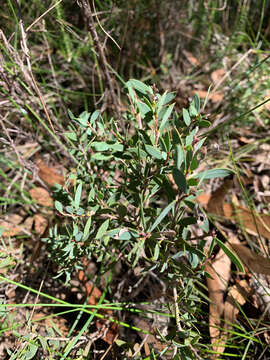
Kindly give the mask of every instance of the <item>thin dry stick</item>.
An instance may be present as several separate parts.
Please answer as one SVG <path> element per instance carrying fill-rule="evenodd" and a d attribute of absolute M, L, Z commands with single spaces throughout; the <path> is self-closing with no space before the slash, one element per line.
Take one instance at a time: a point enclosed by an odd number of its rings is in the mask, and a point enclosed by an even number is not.
<path fill-rule="evenodd" d="M 97 11 L 96 11 L 95 7 L 94 0 L 92 2 L 93 8 L 95 12 L 95 15 L 97 19 L 97 21 L 100 27 L 107 36 L 108 37 L 112 40 L 119 49 L 120 51 L 121 49 L 121 48 L 118 44 L 108 32 L 106 32 L 106 31 L 103 27 L 99 20 Z"/>
<path fill-rule="evenodd" d="M 18 2 L 18 0 L 16 0 L 19 11 L 19 25 L 21 33 L 22 38 L 21 41 L 21 46 L 24 53 L 26 57 L 26 59 L 28 71 L 30 75 L 34 89 L 36 92 L 39 98 L 46 116 L 51 128 L 55 134 L 55 130 L 52 123 L 41 92 L 39 89 L 32 71 L 32 69 L 29 50 L 27 44 L 27 39 L 23 24 L 23 21 L 20 12 L 20 6 Z"/>
<path fill-rule="evenodd" d="M 89 0 L 77 0 L 78 5 L 84 10 L 85 16 L 88 20 L 88 26 L 95 45 L 96 45 L 97 51 L 100 57 L 102 67 L 109 87 L 111 100 L 113 104 L 114 102 L 116 112 L 119 119 L 121 119 L 121 116 L 119 108 L 119 102 L 114 90 L 113 81 L 113 80 L 108 70 L 107 62 L 105 54 L 97 32 L 93 16 L 90 5 L 88 1 Z"/>
<path fill-rule="evenodd" d="M 111 350 L 114 343 L 117 339 L 118 338 L 118 334 L 117 334 L 114 339 L 112 344 L 109 345 L 109 346 L 103 355 L 100 360 L 106 359 L 105 358 L 109 352 Z"/>
<path fill-rule="evenodd" d="M 24 161 L 18 151 L 6 128 L 2 119 L 0 119 L 0 123 L 10 143 L 10 145 L 14 151 L 20 164 L 22 167 L 23 169 L 25 166 Z M 2 115 L 1 118 L 3 118 Z"/>
<path fill-rule="evenodd" d="M 26 28 L 25 32 L 27 33 L 31 28 L 45 16 L 54 8 L 62 2 L 64 0 L 59 0 L 58 2 L 53 5 L 48 9 L 41 15 L 30 25 Z"/>
<path fill-rule="evenodd" d="M 249 49 L 239 60 L 231 69 L 227 72 L 226 73 L 218 82 L 215 86 L 212 91 L 212 93 L 214 93 L 224 81 L 238 65 L 251 53 L 253 52 L 253 49 Z"/>
<path fill-rule="evenodd" d="M 176 286 L 174 286 L 173 289 L 174 305 L 175 311 L 175 315 L 176 323 L 178 331 L 182 332 L 183 331 L 180 321 L 179 309 L 177 301 L 177 293 Z"/>

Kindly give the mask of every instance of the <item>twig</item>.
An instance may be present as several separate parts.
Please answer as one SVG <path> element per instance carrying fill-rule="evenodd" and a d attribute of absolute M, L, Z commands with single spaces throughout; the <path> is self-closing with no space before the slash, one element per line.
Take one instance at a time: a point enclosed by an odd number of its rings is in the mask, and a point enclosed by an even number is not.
<path fill-rule="evenodd" d="M 231 69 L 227 72 L 226 73 L 217 83 L 214 88 L 213 87 L 212 93 L 215 93 L 216 91 L 219 87 L 224 81 L 231 73 L 248 55 L 254 51 L 253 49 L 249 49 L 236 63 Z"/>
<path fill-rule="evenodd" d="M 113 80 L 110 74 L 108 69 L 107 62 L 104 50 L 99 38 L 96 28 L 92 11 L 88 0 L 77 0 L 78 5 L 84 10 L 85 16 L 88 21 L 88 26 L 95 45 L 97 49 L 97 53 L 98 53 L 100 57 L 101 63 L 104 73 L 106 79 L 109 87 L 111 100 L 112 102 L 115 106 L 116 113 L 118 118 L 121 119 L 121 116 L 119 108 L 119 102 L 114 90 Z"/>
<path fill-rule="evenodd" d="M 113 36 L 112 38 L 108 32 L 106 32 L 106 31 L 101 24 L 98 17 L 98 14 L 95 7 L 94 0 L 92 2 L 93 8 L 95 12 L 95 15 L 97 19 L 97 21 L 100 27 L 103 31 L 115 44 L 119 49 L 120 51 L 121 49 L 121 48 L 118 44 L 113 38 Z"/>
<path fill-rule="evenodd" d="M 16 0 L 17 5 L 19 12 L 18 10 L 19 16 L 19 25 L 21 33 L 22 38 L 21 41 L 21 46 L 24 53 L 26 57 L 27 67 L 32 81 L 33 87 L 37 94 L 39 98 L 46 116 L 51 128 L 55 134 L 55 130 L 52 123 L 47 109 L 44 101 L 43 96 L 36 82 L 32 69 L 29 50 L 27 44 L 27 37 L 24 29 L 22 17 L 21 18 L 20 6 L 18 2 L 18 0 Z"/>
<path fill-rule="evenodd" d="M 30 25 L 26 28 L 25 32 L 27 33 L 31 28 L 45 16 L 54 8 L 62 2 L 64 0 L 59 0 L 58 2 L 53 5 L 48 9 L 41 15 Z"/>

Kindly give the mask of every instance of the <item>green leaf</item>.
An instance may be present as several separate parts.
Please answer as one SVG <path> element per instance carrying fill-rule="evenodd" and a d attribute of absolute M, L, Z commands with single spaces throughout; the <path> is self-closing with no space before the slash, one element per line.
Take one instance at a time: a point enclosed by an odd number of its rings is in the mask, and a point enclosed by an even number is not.
<path fill-rule="evenodd" d="M 167 92 L 166 90 L 162 96 L 161 96 L 158 94 L 157 96 L 159 99 L 156 105 L 157 110 L 157 114 L 159 114 L 159 113 L 163 108 L 167 93 Z"/>
<path fill-rule="evenodd" d="M 188 188 L 185 176 L 184 175 L 179 169 L 175 168 L 173 170 L 173 176 L 174 180 L 177 185 L 179 189 L 185 193 L 187 193 Z"/>
<path fill-rule="evenodd" d="M 184 152 L 181 146 L 179 145 L 177 145 L 176 148 L 176 168 L 179 169 L 180 169 L 181 166 L 184 160 Z"/>
<path fill-rule="evenodd" d="M 160 151 L 160 150 L 153 146 L 149 145 L 145 145 L 146 152 L 154 158 L 158 159 L 159 160 L 164 159 L 164 155 L 162 154 L 165 154 L 165 160 L 166 158 L 166 153 Z"/>
<path fill-rule="evenodd" d="M 167 104 L 175 98 L 175 93 L 171 93 L 173 92 L 169 93 L 166 93 L 166 95 L 163 105 L 166 105 Z"/>
<path fill-rule="evenodd" d="M 77 139 L 77 134 L 74 132 L 66 132 L 65 135 L 67 138 L 73 141 L 77 141 L 78 137 Z"/>
<path fill-rule="evenodd" d="M 68 115 L 71 120 L 75 120 L 75 116 L 73 114 L 70 109 L 67 110 L 68 114 Z"/>
<path fill-rule="evenodd" d="M 152 94 L 153 92 L 152 87 L 147 85 L 140 81 L 135 79 L 130 79 L 126 84 L 127 87 L 131 87 L 145 95 Z"/>
<path fill-rule="evenodd" d="M 57 211 L 62 212 L 63 210 L 63 206 L 61 202 L 60 204 L 60 202 L 56 200 L 55 202 L 55 206 L 56 210 L 59 210 Z"/>
<path fill-rule="evenodd" d="M 108 220 L 105 220 L 99 228 L 96 236 L 96 239 L 101 239 L 107 230 L 108 228 L 110 219 L 106 219 Z"/>
<path fill-rule="evenodd" d="M 160 128 L 160 133 L 163 130 L 167 122 L 167 121 L 171 114 L 175 104 L 174 103 L 170 105 L 167 109 L 161 121 Z"/>
<path fill-rule="evenodd" d="M 206 217 L 204 221 L 200 226 L 200 227 L 204 232 L 208 233 L 209 231 L 209 221 L 207 217 Z"/>
<path fill-rule="evenodd" d="M 198 184 L 198 180 L 193 178 L 191 178 L 187 180 L 188 187 L 189 186 L 197 186 Z"/>
<path fill-rule="evenodd" d="M 220 247 L 230 259 L 237 267 L 241 272 L 245 272 L 244 267 L 241 261 L 237 255 L 233 252 L 221 241 L 218 238 L 214 238 L 217 243 Z"/>
<path fill-rule="evenodd" d="M 190 170 L 193 171 L 196 169 L 197 169 L 197 168 L 199 164 L 197 157 L 197 154 L 194 154 L 192 161 L 190 165 Z"/>
<path fill-rule="evenodd" d="M 216 178 L 229 176 L 229 175 L 233 174 L 233 171 L 228 169 L 212 169 L 210 170 L 204 171 L 200 173 L 195 175 L 194 178 L 198 178 L 201 180 Z"/>
<path fill-rule="evenodd" d="M 76 190 L 74 201 L 74 205 L 76 209 L 78 209 L 80 204 L 81 195 L 82 191 L 82 183 L 79 183 L 79 184 Z"/>
<path fill-rule="evenodd" d="M 148 105 L 143 102 L 138 101 L 137 104 L 139 111 L 143 119 L 145 116 L 145 115 L 149 113 L 150 111 L 152 114 L 152 110 L 151 107 L 150 109 Z"/>
<path fill-rule="evenodd" d="M 93 121 L 94 123 L 95 121 L 98 117 L 100 115 L 100 111 L 98 110 L 96 110 L 96 112 L 95 110 L 91 116 L 90 121 L 92 125 Z"/>
<path fill-rule="evenodd" d="M 121 240 L 129 240 L 133 238 L 137 238 L 140 236 L 133 230 L 128 230 L 126 231 L 120 233 L 122 234 L 120 234 L 118 239 Z"/>
<path fill-rule="evenodd" d="M 211 124 L 211 122 L 207 120 L 201 120 L 200 122 L 199 120 L 198 126 L 201 128 L 208 128 Z"/>
<path fill-rule="evenodd" d="M 159 243 L 156 243 L 154 253 L 153 260 L 156 261 L 158 260 L 159 256 L 159 249 L 160 251 L 159 247 Z"/>
<path fill-rule="evenodd" d="M 88 202 L 90 202 L 94 200 L 95 196 L 95 190 L 96 189 L 92 188 L 89 193 L 88 198 Z"/>
<path fill-rule="evenodd" d="M 78 119 L 77 119 L 80 123 L 81 124 L 84 126 L 87 126 L 88 120 L 90 116 L 91 115 L 87 112 L 85 111 L 81 114 L 80 115 Z"/>
<path fill-rule="evenodd" d="M 92 218 L 91 215 L 88 219 L 84 228 L 83 237 L 84 240 L 87 239 L 87 238 L 89 234 L 90 228 L 92 222 Z"/>
<path fill-rule="evenodd" d="M 201 148 L 204 143 L 206 139 L 207 138 L 202 138 L 196 145 L 194 150 L 194 154 L 195 153 Z"/>
<path fill-rule="evenodd" d="M 14 259 L 11 257 L 6 257 L 5 259 L 1 259 L 0 262 L 0 269 L 5 268 L 6 268 L 10 265 L 14 264 Z"/>
<path fill-rule="evenodd" d="M 111 150 L 118 152 L 122 152 L 124 150 L 124 146 L 121 144 L 117 142 L 112 144 L 107 144 L 109 145 Z"/>
<path fill-rule="evenodd" d="M 96 151 L 105 151 L 109 150 L 110 147 L 109 146 L 106 142 L 99 142 L 95 141 L 90 145 L 95 148 Z"/>
<path fill-rule="evenodd" d="M 110 159 L 114 156 L 110 155 L 104 155 L 100 153 L 98 153 L 94 154 L 92 157 L 91 155 L 91 159 L 99 160 L 101 161 L 105 161 Z"/>
<path fill-rule="evenodd" d="M 197 93 L 195 93 L 193 101 L 196 109 L 199 114 L 200 108 L 200 99 Z"/>
<path fill-rule="evenodd" d="M 190 104 L 189 111 L 189 113 L 191 117 L 194 117 L 198 115 L 198 113 L 193 102 Z"/>
<path fill-rule="evenodd" d="M 36 354 L 38 350 L 38 346 L 37 345 L 33 343 L 29 343 L 29 347 L 28 348 L 29 350 L 25 353 L 24 358 L 25 360 L 29 360 L 33 359 L 33 358 Z"/>
<path fill-rule="evenodd" d="M 187 109 L 183 108 L 182 112 L 183 114 L 183 119 L 186 125 L 189 126 L 191 122 L 191 119 L 189 113 Z"/>
<path fill-rule="evenodd" d="M 151 227 L 149 231 L 150 232 L 152 232 L 159 224 L 163 219 L 171 210 L 174 206 L 175 202 L 175 200 L 173 201 L 166 207 L 165 207 L 157 218 L 153 225 Z"/>
<path fill-rule="evenodd" d="M 191 145 L 193 141 L 196 131 L 196 129 L 194 129 L 186 138 L 186 145 L 187 147 Z"/>

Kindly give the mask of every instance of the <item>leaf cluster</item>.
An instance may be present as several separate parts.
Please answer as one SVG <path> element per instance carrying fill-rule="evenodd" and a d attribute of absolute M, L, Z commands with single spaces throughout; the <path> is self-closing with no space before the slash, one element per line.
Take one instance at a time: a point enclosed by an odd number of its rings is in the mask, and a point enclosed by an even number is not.
<path fill-rule="evenodd" d="M 139 260 L 145 270 L 155 269 L 172 279 L 186 272 L 192 272 L 205 258 L 203 251 L 204 241 L 190 242 L 190 225 L 198 223 L 194 201 L 199 192 L 199 187 L 203 179 L 228 175 L 228 171 L 223 169 L 212 170 L 194 174 L 201 160 L 200 150 L 206 138 L 198 138 L 198 131 L 210 123 L 200 114 L 200 100 L 196 94 L 188 109 L 183 109 L 181 116 L 174 110 L 173 93 L 160 94 L 155 86 L 147 85 L 132 78 L 126 84 L 125 90 L 130 102 L 129 107 L 123 115 L 123 126 L 120 130 L 116 121 L 112 118 L 105 123 L 98 109 L 91 114 L 84 112 L 77 118 L 70 112 L 70 125 L 65 135 L 69 143 L 70 152 L 78 161 L 78 166 L 75 172 L 70 175 L 68 181 L 71 187 L 58 187 L 55 191 L 55 206 L 62 224 L 50 229 L 50 234 L 46 240 L 52 257 L 61 267 L 61 271 L 69 275 L 76 268 L 80 268 L 83 256 L 92 257 L 106 269 L 119 260 L 134 268 Z M 206 218 L 201 228 L 208 232 L 208 222 Z"/>

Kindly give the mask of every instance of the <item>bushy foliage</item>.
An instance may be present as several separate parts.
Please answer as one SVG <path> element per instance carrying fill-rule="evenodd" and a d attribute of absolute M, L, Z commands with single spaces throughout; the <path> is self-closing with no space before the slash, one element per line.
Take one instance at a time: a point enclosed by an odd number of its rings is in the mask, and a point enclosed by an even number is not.
<path fill-rule="evenodd" d="M 70 143 L 70 152 L 78 161 L 76 172 L 70 174 L 65 188 L 58 187 L 55 191 L 55 206 L 59 214 L 59 219 L 67 225 L 59 224 L 50 229 L 50 236 L 44 240 L 48 245 L 51 257 L 60 265 L 59 275 L 65 273 L 68 281 L 73 270 L 81 268 L 82 257 L 94 258 L 104 272 L 112 268 L 119 260 L 131 269 L 139 265 L 143 274 L 154 270 L 166 283 L 178 283 L 181 278 L 182 296 L 181 307 L 185 318 L 184 337 L 187 341 L 186 346 L 199 340 L 197 331 L 193 332 L 192 315 L 200 298 L 196 296 L 194 280 L 198 281 L 204 273 L 202 265 L 208 255 L 204 252 L 205 240 L 191 240 L 190 226 L 197 224 L 208 234 L 209 228 L 208 219 L 195 202 L 201 182 L 205 179 L 228 175 L 229 171 L 225 169 L 214 169 L 198 173 L 196 170 L 202 158 L 200 151 L 206 139 L 199 135 L 200 129 L 210 124 L 200 113 L 200 99 L 195 95 L 188 109 L 184 109 L 181 116 L 174 110 L 173 93 L 159 94 L 155 86 L 149 86 L 135 79 L 127 81 L 125 89 L 130 103 L 119 125 L 113 118 L 105 122 L 98 110 L 90 114 L 86 112 L 77 117 L 70 113 L 70 126 L 65 135 Z"/>

